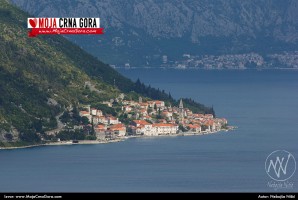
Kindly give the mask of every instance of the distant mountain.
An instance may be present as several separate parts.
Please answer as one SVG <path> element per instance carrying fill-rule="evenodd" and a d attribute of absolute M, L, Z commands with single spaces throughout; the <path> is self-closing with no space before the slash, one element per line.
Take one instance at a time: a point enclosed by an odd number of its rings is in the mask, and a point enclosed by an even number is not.
<path fill-rule="evenodd" d="M 237 54 L 255 52 L 259 54 L 298 50 L 298 0 L 253 0 L 247 1 L 235 0 L 136 0 L 41 0 L 37 2 L 33 0 L 11 0 L 14 4 L 36 16 L 68 16 L 72 17 L 87 16 L 101 16 L 102 25 L 107 33 L 102 37 L 93 37 L 83 38 L 78 36 L 69 38 L 89 52 L 106 62 L 123 66 L 126 62 L 134 66 L 147 65 L 152 66 L 161 64 L 165 58 L 169 61 L 174 61 L 184 53 L 195 55 L 209 54 L 213 55 L 224 54 Z"/>
<path fill-rule="evenodd" d="M 164 100 L 173 104 L 179 103 L 163 91 L 146 86 L 139 81 L 135 83 L 121 75 L 108 65 L 101 62 L 96 58 L 87 53 L 61 36 L 39 36 L 35 38 L 28 38 L 27 21 L 28 15 L 10 4 L 5 0 L 0 0 L 0 116 L 0 147 L 3 141 L 20 141 L 31 143 L 39 142 L 39 134 L 45 134 L 46 131 L 52 130 L 57 128 L 57 118 L 67 109 L 73 108 L 79 104 L 89 104 L 94 105 L 104 101 L 118 97 L 120 93 L 125 93 L 127 98 L 132 98 L 136 99 L 140 96 Z M 189 101 L 190 108 L 199 112 L 206 113 L 213 113 L 213 109 L 205 107 L 206 106 Z"/>

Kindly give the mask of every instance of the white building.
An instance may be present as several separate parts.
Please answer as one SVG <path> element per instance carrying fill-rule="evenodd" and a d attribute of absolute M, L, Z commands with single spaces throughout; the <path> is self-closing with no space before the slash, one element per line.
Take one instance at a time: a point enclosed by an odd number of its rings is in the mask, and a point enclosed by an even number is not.
<path fill-rule="evenodd" d="M 134 133 L 138 135 L 155 136 L 159 135 L 157 133 L 157 131 L 156 133 L 152 127 L 152 124 L 151 124 L 144 120 L 135 120 L 132 122 L 133 124 L 136 128 L 134 130 L 135 132 Z"/>
<path fill-rule="evenodd" d="M 154 131 L 159 135 L 163 135 L 176 134 L 178 131 L 178 125 L 172 124 L 166 124 L 160 123 L 162 124 L 154 124 L 152 125 L 153 129 L 153 131 Z"/>
<path fill-rule="evenodd" d="M 163 116 L 170 120 L 172 120 L 173 115 L 172 112 L 164 111 L 162 113 Z"/>
<path fill-rule="evenodd" d="M 132 111 L 132 108 L 129 106 L 124 106 L 123 108 L 124 112 L 128 112 L 127 113 Z"/>
<path fill-rule="evenodd" d="M 101 110 L 98 110 L 94 108 L 91 108 L 91 115 L 96 116 L 102 116 L 103 114 Z"/>
<path fill-rule="evenodd" d="M 163 101 L 155 101 L 155 104 L 157 108 L 161 108 L 165 107 L 165 102 Z"/>
<path fill-rule="evenodd" d="M 97 112 L 97 109 L 93 108 L 91 108 L 91 115 L 95 116 Z"/>
<path fill-rule="evenodd" d="M 121 124 L 114 124 L 116 125 L 112 125 L 110 128 L 110 132 L 111 131 L 119 137 L 122 137 L 126 135 L 126 129 L 125 125 Z"/>
<path fill-rule="evenodd" d="M 112 116 L 107 118 L 108 120 L 108 124 L 119 124 L 118 118 Z"/>
<path fill-rule="evenodd" d="M 106 117 L 102 116 L 100 117 L 98 117 L 98 123 L 107 124 L 108 124 L 108 119 Z"/>
<path fill-rule="evenodd" d="M 194 124 L 189 124 L 188 127 L 191 132 L 197 133 L 201 133 L 202 132 L 201 127 L 199 124 L 196 124 L 192 125 Z"/>
<path fill-rule="evenodd" d="M 106 126 L 102 125 L 97 125 L 96 127 L 95 125 L 94 131 L 95 129 L 96 136 L 98 140 L 105 140 L 105 131 L 107 130 Z"/>
<path fill-rule="evenodd" d="M 167 63 L 168 59 L 167 55 L 163 55 L 162 57 L 162 61 L 165 65 Z"/>

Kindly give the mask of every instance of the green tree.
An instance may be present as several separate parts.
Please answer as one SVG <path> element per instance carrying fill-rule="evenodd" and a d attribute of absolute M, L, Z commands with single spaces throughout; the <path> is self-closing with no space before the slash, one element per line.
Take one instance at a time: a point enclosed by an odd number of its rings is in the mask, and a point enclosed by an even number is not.
<path fill-rule="evenodd" d="M 42 132 L 42 120 L 40 119 L 41 120 L 37 120 L 33 122 L 33 127 L 36 131 L 37 132 Z"/>
<path fill-rule="evenodd" d="M 84 116 L 81 118 L 81 120 L 83 124 L 84 125 L 88 125 L 90 123 L 88 118 Z"/>
<path fill-rule="evenodd" d="M 41 139 L 40 138 L 37 134 L 30 130 L 28 130 L 20 134 L 20 139 L 27 142 L 31 142 L 35 143 L 36 142 L 40 142 Z"/>
<path fill-rule="evenodd" d="M 61 122 L 66 123 L 71 121 L 71 117 L 69 113 L 70 112 L 65 111 L 61 117 L 60 118 Z"/>
<path fill-rule="evenodd" d="M 13 137 L 14 136 L 10 133 L 6 133 L 4 136 L 8 141 L 12 141 Z"/>
<path fill-rule="evenodd" d="M 179 126 L 179 130 L 181 130 L 183 132 L 187 132 L 187 130 L 184 126 L 180 125 Z"/>
<path fill-rule="evenodd" d="M 152 112 L 153 110 L 153 109 L 148 107 L 147 112 L 148 114 Z"/>

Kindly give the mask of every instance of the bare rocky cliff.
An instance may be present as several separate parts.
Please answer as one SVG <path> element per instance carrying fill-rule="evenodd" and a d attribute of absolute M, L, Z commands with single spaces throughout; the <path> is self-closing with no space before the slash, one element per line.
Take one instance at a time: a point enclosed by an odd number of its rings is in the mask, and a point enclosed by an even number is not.
<path fill-rule="evenodd" d="M 122 62 L 134 60 L 128 55 L 137 53 L 140 59 L 151 57 L 155 54 L 165 54 L 171 57 L 179 55 L 183 52 L 198 53 L 218 53 L 226 52 L 230 53 L 249 52 L 257 50 L 263 51 L 272 50 L 282 51 L 283 46 L 293 48 L 297 47 L 298 41 L 298 1 L 292 0 L 252 0 L 248 1 L 236 0 L 122 0 L 101 0 L 97 1 L 93 0 L 42 0 L 38 1 L 32 0 L 10 0 L 16 5 L 34 15 L 39 16 L 69 16 L 78 17 L 99 16 L 102 20 L 102 25 L 105 29 L 107 34 L 100 42 L 107 49 L 108 53 L 117 53 L 125 51 L 129 53 L 120 55 L 123 57 Z M 104 53 L 93 53 L 98 50 L 96 47 L 86 47 L 84 40 L 80 45 L 104 60 L 113 63 Z M 177 46 L 182 48 L 171 53 L 168 51 Z M 79 40 L 71 38 L 74 41 Z"/>

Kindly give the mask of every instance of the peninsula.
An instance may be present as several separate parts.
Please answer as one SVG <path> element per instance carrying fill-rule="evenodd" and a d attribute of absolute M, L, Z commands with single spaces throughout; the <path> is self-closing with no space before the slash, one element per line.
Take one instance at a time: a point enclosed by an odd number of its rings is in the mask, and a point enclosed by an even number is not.
<path fill-rule="evenodd" d="M 59 145 L 82 144 L 99 144 L 113 142 L 119 142 L 131 137 L 169 136 L 200 135 L 214 133 L 220 131 L 234 129 L 228 123 L 225 118 L 216 118 L 211 114 L 202 114 L 194 113 L 189 109 L 184 107 L 182 98 L 178 107 L 164 102 L 159 100 L 153 100 L 143 101 L 142 97 L 139 97 L 139 101 L 125 100 L 125 96 L 122 92 L 119 97 L 108 101 L 101 102 L 102 104 L 119 111 L 115 116 L 108 114 L 104 111 L 97 108 L 94 108 L 89 105 L 80 105 L 79 110 L 76 108 L 70 108 L 64 112 L 58 119 L 58 128 L 47 132 L 43 134 L 38 134 L 42 143 L 19 147 L 2 147 L 2 149 L 9 149 L 38 146 L 43 145 Z"/>
<path fill-rule="evenodd" d="M 40 36 L 34 38 L 28 37 L 28 31 L 26 27 L 28 15 L 5 0 L 0 0 L 0 112 L 0 148 L 10 148 L 59 143 L 92 143 L 114 142 L 133 136 L 181 135 L 190 132 L 197 134 L 203 134 L 218 131 L 227 127 L 227 120 L 216 118 L 213 108 L 204 105 L 184 97 L 180 102 L 173 98 L 170 93 L 146 85 L 139 80 L 135 82 L 125 77 L 107 64 L 103 63 L 63 37 L 58 35 Z"/>

